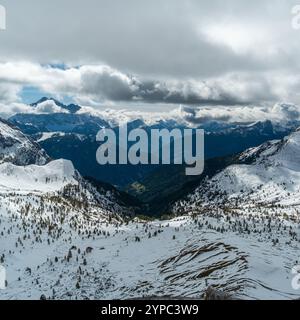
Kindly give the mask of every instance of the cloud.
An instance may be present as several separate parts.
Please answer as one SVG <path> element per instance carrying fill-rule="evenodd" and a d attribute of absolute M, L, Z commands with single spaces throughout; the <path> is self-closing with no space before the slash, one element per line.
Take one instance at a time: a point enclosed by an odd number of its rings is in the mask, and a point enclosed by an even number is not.
<path fill-rule="evenodd" d="M 281 125 L 285 125 L 290 121 L 300 121 L 300 107 L 294 104 L 282 103 L 277 103 L 273 105 L 269 104 L 268 105 L 246 106 L 242 105 L 238 106 L 214 106 L 200 107 L 180 106 L 180 107 L 158 104 L 155 110 L 145 110 L 146 106 L 142 105 L 137 109 L 123 109 L 111 108 L 96 110 L 93 108 L 84 107 L 80 112 L 84 113 L 87 112 L 104 119 L 111 124 L 116 126 L 120 124 L 138 119 L 142 119 L 146 124 L 154 124 L 163 120 L 174 120 L 180 123 L 184 126 L 192 127 L 204 125 L 209 122 L 240 123 L 248 124 L 260 121 L 270 120 Z"/>
<path fill-rule="evenodd" d="M 57 106 L 55 102 L 51 100 L 50 100 L 40 103 L 34 108 L 29 111 L 32 113 L 43 114 L 62 113 L 68 113 L 68 111 L 67 110 L 62 108 L 59 106 Z"/>
<path fill-rule="evenodd" d="M 213 121 L 232 123 L 252 123 L 252 122 L 269 120 L 282 123 L 294 120 L 300 121 L 300 107 L 294 104 L 282 103 L 277 103 L 273 105 L 257 106 L 236 106 L 228 107 L 220 106 L 212 108 L 207 107 L 201 108 L 194 108 L 183 106 L 180 110 L 180 117 L 189 123 L 195 125 L 199 125 Z"/>
<path fill-rule="evenodd" d="M 218 0 L 205 1 L 191 0 L 174 2 L 173 0 L 154 1 L 131 0 L 126 3 L 122 0 L 88 0 L 83 2 L 78 0 L 52 1 L 41 5 L 35 0 L 20 1 L 14 0 L 1 0 L 6 9 L 8 20 L 7 30 L 0 33 L 1 50 L 0 55 L 0 101 L 4 106 L 23 102 L 18 97 L 24 86 L 31 86 L 57 98 L 68 97 L 79 103 L 94 107 L 122 104 L 134 105 L 138 103 L 222 106 L 255 105 L 267 102 L 272 105 L 277 101 L 285 100 L 300 103 L 300 65 L 299 60 L 300 50 L 299 33 L 291 28 L 291 9 L 296 0 L 255 0 L 250 2 L 231 0 L 226 1 Z"/>
<path fill-rule="evenodd" d="M 99 100 L 125 101 L 129 101 L 133 99 L 135 92 L 138 88 L 135 83 L 135 80 L 127 75 L 118 71 L 107 66 L 83 66 L 78 69 L 79 73 L 80 81 L 80 91 L 85 95 L 90 95 L 95 98 Z"/>
<path fill-rule="evenodd" d="M 182 107 L 181 111 L 183 119 L 192 124 L 198 125 L 206 122 L 215 121 L 227 121 L 231 120 L 231 116 L 227 110 L 227 113 L 225 112 L 220 111 L 218 112 L 214 112 L 210 109 L 206 109 L 200 110 L 195 108 L 187 107 Z"/>
<path fill-rule="evenodd" d="M 20 86 L 12 83 L 8 83 L 2 82 L 0 80 L 0 102 L 5 103 L 15 102 L 18 101 L 18 94 L 21 88 Z"/>
<path fill-rule="evenodd" d="M 73 65 L 106 64 L 125 72 L 153 78 L 163 77 L 168 78 L 192 78 L 220 76 L 228 72 L 252 72 L 272 70 L 276 68 L 290 69 L 291 65 L 299 67 L 298 57 L 300 52 L 299 34 L 291 28 L 291 9 L 297 0 L 254 0 L 247 3 L 234 0 L 223 1 L 219 0 L 203 1 L 194 0 L 180 1 L 167 0 L 163 1 L 157 0 L 150 1 L 132 0 L 126 3 L 122 0 L 107 1 L 103 0 L 66 0 L 62 1 L 56 0 L 41 4 L 34 0 L 21 1 L 13 0 L 2 0 L 1 3 L 7 8 L 8 22 L 7 30 L 0 35 L 1 47 L 0 60 L 26 60 L 39 63 L 60 62 Z"/>
<path fill-rule="evenodd" d="M 229 73 L 221 77 L 187 80 L 151 80 L 135 75 L 130 75 L 105 65 L 88 65 L 77 67 L 70 67 L 63 69 L 26 62 L 15 63 L 0 63 L 0 83 L 5 89 L 0 90 L 0 101 L 16 101 L 20 90 L 26 86 L 31 86 L 56 97 L 68 96 L 79 102 L 87 102 L 91 105 L 100 105 L 104 103 L 111 103 L 125 102 L 132 103 L 137 102 L 203 105 L 235 105 L 257 103 L 267 101 L 283 100 L 293 95 L 289 87 L 296 93 L 300 86 L 300 77 L 281 74 L 281 77 L 265 74 Z M 297 93 L 293 96 L 297 100 Z"/>
<path fill-rule="evenodd" d="M 2 118 L 6 119 L 15 114 L 20 113 L 25 113 L 30 112 L 30 107 L 21 103 L 4 103 L 0 102 L 0 118 Z"/>
<path fill-rule="evenodd" d="M 274 106 L 271 110 L 272 114 L 275 114 L 280 118 L 288 120 L 299 120 L 300 116 L 300 108 L 297 106 L 293 104 L 282 103 L 278 103 L 274 105 Z"/>

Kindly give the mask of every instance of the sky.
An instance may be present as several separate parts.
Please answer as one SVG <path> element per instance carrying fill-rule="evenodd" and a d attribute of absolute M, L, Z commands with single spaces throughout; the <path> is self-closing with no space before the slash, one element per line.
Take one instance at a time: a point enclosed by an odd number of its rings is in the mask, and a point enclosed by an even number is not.
<path fill-rule="evenodd" d="M 234 110 L 257 110 L 258 106 L 270 106 L 274 112 L 276 102 L 300 103 L 300 31 L 292 28 L 292 8 L 300 2 L 296 0 L 254 0 L 250 1 L 220 0 L 201 1 L 197 0 L 154 0 L 150 1 L 142 0 L 51 0 L 0 0 L 0 4 L 6 8 L 6 30 L 0 32 L 0 116 L 8 116 L 17 112 L 28 112 L 27 104 L 35 101 L 45 95 L 91 107 L 96 110 L 119 107 L 148 109 L 172 109 L 182 105 L 194 108 L 209 108 L 215 114 L 221 107 Z"/>

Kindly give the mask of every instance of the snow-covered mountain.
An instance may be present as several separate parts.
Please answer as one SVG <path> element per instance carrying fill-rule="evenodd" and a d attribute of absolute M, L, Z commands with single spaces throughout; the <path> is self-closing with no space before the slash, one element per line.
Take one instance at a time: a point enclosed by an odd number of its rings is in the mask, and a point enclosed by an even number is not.
<path fill-rule="evenodd" d="M 33 164 L 42 165 L 46 164 L 49 160 L 49 158 L 45 152 L 32 140 L 26 136 L 7 122 L 0 119 L 0 163 L 6 162 L 10 162 L 17 165 L 26 165 Z"/>
<path fill-rule="evenodd" d="M 271 207 L 273 211 L 288 214 L 293 214 L 297 215 L 300 209 L 300 131 L 299 129 L 281 140 L 275 140 L 267 142 L 257 147 L 248 149 L 233 159 L 235 164 L 229 166 L 211 178 L 205 178 L 198 188 L 183 201 L 177 202 L 174 207 L 175 212 L 190 211 L 200 211 L 204 208 L 217 207 L 244 208 L 255 208 L 261 210 Z"/>
<path fill-rule="evenodd" d="M 229 203 L 237 205 L 268 206 L 283 206 L 287 212 L 294 212 L 300 209 L 300 130 L 298 130 L 282 140 L 270 141 L 258 147 L 247 150 L 239 155 L 238 160 L 239 164 L 230 166 L 216 175 L 211 179 L 204 181 L 196 191 L 189 196 L 188 203 L 192 206 L 196 206 L 201 203 L 209 205 L 214 204 Z"/>
<path fill-rule="evenodd" d="M 10 118 L 9 121 L 20 128 L 24 133 L 29 134 L 35 134 L 51 132 L 56 132 L 73 133 L 84 134 L 88 135 L 91 134 L 96 135 L 99 130 L 103 127 L 109 127 L 108 123 L 99 117 L 95 117 L 89 114 L 58 113 L 46 114 L 34 114 L 28 113 L 26 114 L 18 114 Z"/>
<path fill-rule="evenodd" d="M 62 111 L 71 113 L 75 113 L 79 111 L 81 108 L 81 107 L 75 104 L 72 104 L 66 105 L 55 99 L 54 98 L 42 97 L 42 98 L 37 101 L 37 102 L 31 104 L 30 106 L 35 107 L 33 108 L 39 109 L 34 111 L 40 112 L 45 111 L 47 110 L 47 106 L 52 105 L 53 107 L 53 105 L 62 109 Z M 49 106 L 48 109 L 49 111 Z"/>
<path fill-rule="evenodd" d="M 20 130 L 1 120 L 0 123 L 0 193 L 4 196 L 11 195 L 16 198 L 20 195 L 23 195 L 43 197 L 51 195 L 55 196 L 59 195 L 64 196 L 66 192 L 70 192 L 69 197 L 82 201 L 86 201 L 90 205 L 96 206 L 106 212 L 117 215 L 122 214 L 129 211 L 126 207 L 118 204 L 118 200 L 119 195 L 117 191 L 105 186 L 96 186 L 82 178 L 73 165 L 71 161 L 62 159 L 52 161 L 43 149 L 20 131 Z"/>

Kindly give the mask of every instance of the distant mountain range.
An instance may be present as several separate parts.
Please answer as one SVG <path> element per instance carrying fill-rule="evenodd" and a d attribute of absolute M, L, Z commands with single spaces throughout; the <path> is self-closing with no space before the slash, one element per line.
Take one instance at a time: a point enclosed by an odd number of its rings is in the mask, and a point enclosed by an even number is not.
<path fill-rule="evenodd" d="M 10 118 L 10 122 L 21 129 L 23 133 L 28 134 L 40 144 L 53 159 L 63 158 L 71 160 L 82 175 L 91 177 L 108 183 L 139 196 L 141 192 L 137 192 L 129 185 L 143 185 L 145 179 L 151 180 L 151 175 L 161 168 L 157 166 L 129 165 L 100 166 L 96 161 L 95 156 L 99 144 L 95 138 L 98 131 L 103 127 L 118 130 L 112 123 L 117 123 L 112 119 L 104 119 L 99 116 L 82 111 L 82 107 L 71 104 L 66 105 L 54 99 L 45 97 L 30 106 L 34 108 L 48 101 L 67 111 L 60 113 L 38 114 L 34 112 L 25 114 L 17 114 Z M 213 121 L 200 125 L 206 129 L 205 144 L 205 153 L 206 159 L 226 156 L 238 153 L 248 148 L 257 146 L 266 141 L 276 139 L 281 139 L 297 127 L 297 123 L 291 123 L 287 126 L 283 127 L 270 121 L 241 124 L 233 123 L 231 124 Z M 128 124 L 128 129 L 142 128 L 150 132 L 151 129 L 171 129 L 178 128 L 182 130 L 186 127 L 186 123 L 175 119 L 162 119 L 148 124 L 141 118 L 131 120 Z"/>

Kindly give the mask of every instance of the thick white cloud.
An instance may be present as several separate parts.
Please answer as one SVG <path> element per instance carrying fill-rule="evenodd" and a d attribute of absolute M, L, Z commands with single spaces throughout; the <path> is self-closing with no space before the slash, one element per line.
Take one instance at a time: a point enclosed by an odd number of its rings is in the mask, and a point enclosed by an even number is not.
<path fill-rule="evenodd" d="M 261 106 L 244 106 L 226 107 L 222 106 L 211 108 L 207 107 L 201 108 L 182 107 L 180 113 L 181 117 L 192 124 L 201 124 L 210 121 L 222 121 L 226 122 L 249 123 L 257 121 L 261 121 L 270 120 L 275 122 L 282 123 L 294 120 L 300 121 L 300 109 L 297 105 L 285 103 L 276 103 L 275 105 Z"/>
<path fill-rule="evenodd" d="M 182 1 L 110 0 L 70 0 L 41 2 L 37 0 L 0 0 L 7 10 L 7 30 L 0 33 L 0 100 L 2 110 L 11 104 L 11 110 L 21 103 L 19 94 L 24 86 L 33 86 L 57 98 L 68 96 L 78 103 L 91 106 L 143 103 L 206 105 L 272 104 L 284 100 L 300 103 L 299 91 L 300 87 L 300 41 L 300 32 L 291 28 L 291 9 L 297 0 L 256 0 L 252 1 L 220 0 L 203 1 L 193 0 Z M 48 63 L 63 63 L 68 66 L 64 69 L 47 67 Z"/>
<path fill-rule="evenodd" d="M 27 105 L 20 103 L 17 102 L 7 103 L 0 102 L 0 118 L 7 118 L 15 114 L 19 113 L 23 113 L 30 112 L 31 110 L 31 108 Z"/>
<path fill-rule="evenodd" d="M 63 113 L 65 113 L 69 112 L 67 110 L 62 108 L 59 106 L 57 106 L 55 102 L 51 100 L 49 100 L 38 104 L 33 110 L 31 108 L 31 112 L 33 113 L 42 114 Z"/>
<path fill-rule="evenodd" d="M 21 88 L 21 86 L 13 83 L 2 82 L 0 79 L 0 102 L 4 103 L 8 103 L 15 102 L 18 100 L 18 94 Z"/>
<path fill-rule="evenodd" d="M 129 109 L 123 109 L 111 108 L 96 110 L 92 108 L 84 107 L 80 112 L 84 113 L 88 112 L 96 116 L 99 116 L 114 125 L 117 125 L 137 119 L 142 119 L 149 124 L 153 124 L 162 120 L 175 120 L 183 125 L 192 127 L 199 126 L 208 122 L 215 121 L 229 123 L 242 123 L 246 124 L 261 121 L 271 120 L 275 123 L 283 125 L 290 121 L 300 121 L 300 109 L 298 105 L 283 103 L 276 103 L 275 105 L 255 106 L 233 106 L 195 107 L 182 106 L 178 107 L 158 104 L 153 113 L 153 110 L 146 110 L 145 105 L 138 106 L 135 110 Z"/>

